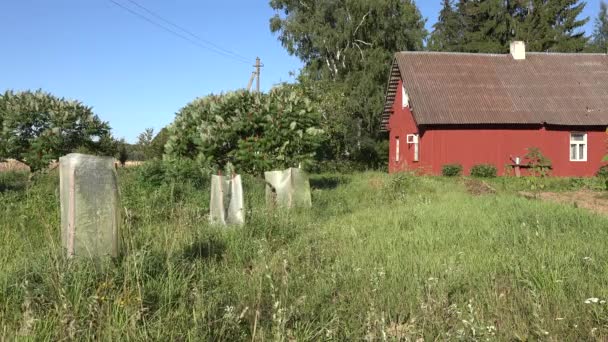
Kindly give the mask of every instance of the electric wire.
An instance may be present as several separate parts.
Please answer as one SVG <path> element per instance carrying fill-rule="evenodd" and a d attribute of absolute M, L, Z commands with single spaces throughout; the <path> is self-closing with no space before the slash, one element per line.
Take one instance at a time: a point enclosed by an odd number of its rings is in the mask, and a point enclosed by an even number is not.
<path fill-rule="evenodd" d="M 207 45 L 202 44 L 202 43 L 183 34 L 161 24 L 138 12 L 114 0 L 107 0 L 115 5 L 128 12 L 153 25 L 170 33 L 195 45 L 200 48 L 208 50 L 216 53 L 236 60 L 241 63 L 248 64 L 247 60 L 245 58 L 230 52 L 227 50 L 219 48 L 215 46 L 206 46 L 211 45 L 210 42 L 206 42 Z M 179 28 L 179 26 L 172 24 L 174 26 Z M 182 31 L 187 32 L 187 31 L 182 29 Z M 201 41 L 203 39 L 197 38 Z"/>
<path fill-rule="evenodd" d="M 142 5 L 137 2 L 133 0 L 126 0 L 156 18 L 190 36 L 223 52 L 231 55 L 242 60 L 247 63 L 250 62 L 248 58 L 239 54 L 235 52 L 224 48 L 210 41 L 205 39 L 183 27 L 179 25 L 174 23 Z"/>

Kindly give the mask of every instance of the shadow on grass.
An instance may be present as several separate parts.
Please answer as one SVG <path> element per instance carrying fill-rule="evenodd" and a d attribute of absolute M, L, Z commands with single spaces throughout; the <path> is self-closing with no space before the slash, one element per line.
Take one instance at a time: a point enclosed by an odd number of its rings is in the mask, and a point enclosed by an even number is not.
<path fill-rule="evenodd" d="M 226 244 L 218 239 L 212 237 L 205 240 L 200 240 L 195 242 L 191 245 L 184 249 L 182 256 L 185 260 L 192 262 L 198 260 L 203 260 L 218 261 L 222 260 L 223 256 L 226 249 Z"/>
<path fill-rule="evenodd" d="M 8 191 L 21 191 L 26 189 L 29 175 L 27 173 L 21 172 L 7 171 L 9 172 L 0 172 L 0 193 Z"/>
<path fill-rule="evenodd" d="M 341 176 L 315 176 L 310 178 L 310 184 L 312 189 L 328 190 L 332 189 L 336 189 L 338 186 L 347 184 L 351 180 L 347 177 Z"/>

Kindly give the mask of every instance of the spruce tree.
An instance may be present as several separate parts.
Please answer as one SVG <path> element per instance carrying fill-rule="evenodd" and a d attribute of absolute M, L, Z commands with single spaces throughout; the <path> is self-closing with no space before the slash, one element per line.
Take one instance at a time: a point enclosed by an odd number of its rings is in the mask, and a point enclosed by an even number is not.
<path fill-rule="evenodd" d="M 452 52 L 461 50 L 462 36 L 462 27 L 459 15 L 454 8 L 452 0 L 443 0 L 442 9 L 440 12 L 438 20 L 433 26 L 433 31 L 429 39 L 428 48 L 432 51 L 447 51 Z"/>
<path fill-rule="evenodd" d="M 521 7 L 518 11 L 518 20 L 515 37 L 518 40 L 524 40 L 527 44 L 528 50 L 533 51 L 560 52 L 580 52 L 585 48 L 587 41 L 583 27 L 589 19 L 587 18 L 579 18 L 586 4 L 584 1 L 576 0 L 529 0 L 520 5 Z"/>
<path fill-rule="evenodd" d="M 602 1 L 600 4 L 600 11 L 596 19 L 594 32 L 592 38 L 592 47 L 595 52 L 608 53 L 608 3 Z"/>
<path fill-rule="evenodd" d="M 503 53 L 508 51 L 508 46 L 512 36 L 512 7 L 509 1 L 501 0 L 460 0 L 458 7 L 458 12 L 461 18 L 463 37 L 461 50 L 467 52 Z"/>

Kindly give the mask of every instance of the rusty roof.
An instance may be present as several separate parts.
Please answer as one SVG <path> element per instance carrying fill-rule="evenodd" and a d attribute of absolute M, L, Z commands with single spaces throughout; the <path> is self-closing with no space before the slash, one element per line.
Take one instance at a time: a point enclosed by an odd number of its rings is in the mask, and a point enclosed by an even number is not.
<path fill-rule="evenodd" d="M 396 54 L 391 71 L 382 121 L 382 128 L 386 130 L 399 80 L 403 79 L 417 125 L 500 124 L 541 124 L 575 126 L 608 126 L 608 55 L 596 54 L 527 53 L 525 60 L 514 60 L 511 55 L 419 52 L 401 52 Z"/>

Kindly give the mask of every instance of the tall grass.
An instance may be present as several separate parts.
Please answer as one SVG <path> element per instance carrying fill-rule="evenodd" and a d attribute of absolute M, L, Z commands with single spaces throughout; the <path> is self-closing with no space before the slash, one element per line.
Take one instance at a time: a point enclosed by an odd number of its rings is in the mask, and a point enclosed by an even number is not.
<path fill-rule="evenodd" d="M 125 252 L 123 258 L 97 265 L 86 260 L 65 261 L 59 241 L 58 175 L 39 176 L 28 189 L 3 191 L 0 195 L 0 340 L 12 340 L 21 336 L 44 340 L 76 339 L 89 340 L 278 340 L 425 339 L 574 340 L 605 339 L 608 335 L 607 297 L 608 219 L 579 209 L 520 198 L 507 191 L 479 197 L 469 195 L 459 180 L 370 173 L 349 176 L 325 175 L 313 177 L 313 210 L 267 211 L 263 202 L 264 181 L 249 176 L 245 179 L 248 225 L 223 229 L 207 225 L 208 189 L 203 183 L 164 181 L 154 187 L 142 181 L 136 169 L 122 170 L 120 177 L 124 214 L 123 237 Z"/>

